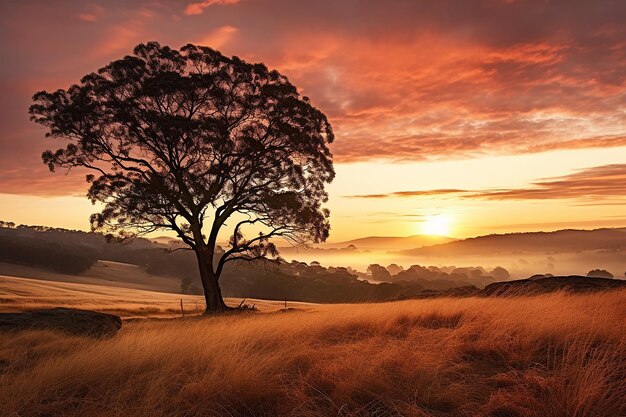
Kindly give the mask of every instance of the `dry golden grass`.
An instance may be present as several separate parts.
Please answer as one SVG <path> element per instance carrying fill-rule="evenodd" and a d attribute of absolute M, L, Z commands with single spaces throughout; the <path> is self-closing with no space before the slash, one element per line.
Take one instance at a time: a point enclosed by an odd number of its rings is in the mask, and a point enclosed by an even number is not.
<path fill-rule="evenodd" d="M 0 336 L 0 408 L 2 416 L 140 416 L 470 416 L 605 417 L 626 415 L 626 290 L 582 295 L 556 293 L 532 297 L 504 298 L 435 299 L 373 304 L 312 306 L 306 311 L 280 312 L 178 320 L 146 320 L 127 322 L 119 335 L 107 340 L 94 340 L 42 331 Z"/>
<path fill-rule="evenodd" d="M 180 301 L 183 300 L 183 307 L 185 314 L 200 314 L 204 309 L 204 298 L 200 296 L 185 295 L 100 285 L 49 281 L 0 275 L 0 312 L 13 312 L 36 309 L 61 307 L 93 310 L 120 315 L 122 318 L 145 317 L 181 317 Z M 262 312 L 271 312 L 284 308 L 284 303 L 280 301 L 273 301 L 248 299 L 244 302 L 249 305 L 254 305 Z M 289 302 L 288 307 L 305 308 L 312 304 L 295 302 Z M 227 304 L 236 306 L 244 300 L 237 298 L 226 298 Z"/>

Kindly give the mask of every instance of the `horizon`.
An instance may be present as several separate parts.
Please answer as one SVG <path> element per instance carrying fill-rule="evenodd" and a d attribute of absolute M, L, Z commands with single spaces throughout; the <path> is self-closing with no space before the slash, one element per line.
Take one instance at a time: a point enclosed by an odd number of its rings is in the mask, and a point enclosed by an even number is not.
<path fill-rule="evenodd" d="M 331 230 L 329 242 L 352 240 L 366 235 L 448 235 L 460 238 L 498 233 L 626 226 L 626 108 L 622 99 L 626 84 L 624 30 L 619 20 L 626 8 L 614 2 L 598 9 L 580 2 L 561 9 L 557 4 L 475 1 L 461 8 L 400 1 L 382 9 L 373 4 L 359 8 L 360 20 L 345 24 L 352 12 L 349 7 L 299 4 L 277 10 L 293 20 L 253 19 L 259 8 L 254 2 L 232 0 L 204 2 L 125 3 L 87 4 L 71 0 L 60 5 L 22 2 L 5 6 L 0 20 L 5 30 L 0 42 L 4 54 L 15 58 L 4 66 L 1 79 L 6 88 L 0 119 L 7 132 L 0 138 L 0 217 L 17 222 L 89 230 L 88 216 L 97 210 L 85 197 L 84 169 L 50 174 L 40 159 L 41 152 L 57 145 L 44 138 L 44 131 L 28 120 L 27 108 L 34 91 L 65 88 L 87 73 L 132 52 L 134 45 L 154 39 L 173 48 L 193 41 L 252 62 L 262 62 L 286 75 L 314 105 L 327 114 L 337 137 L 332 148 L 337 176 L 328 187 Z M 307 23 L 325 28 L 323 32 L 309 33 Z M 481 10 L 481 19 L 473 19 L 471 6 Z M 417 25 L 408 16 L 420 17 Z M 503 28 L 501 18 L 511 25 Z"/>
<path fill-rule="evenodd" d="M 371 267 L 396 268 L 403 270 L 426 267 L 450 271 L 456 268 L 478 268 L 485 273 L 502 267 L 509 278 L 521 279 L 533 276 L 553 275 L 562 276 L 580 276 L 588 271 L 603 270 L 615 277 L 626 275 L 623 259 L 626 248 L 626 228 L 569 229 L 549 231 L 495 233 L 459 239 L 432 235 L 388 236 L 365 236 L 357 239 L 339 242 L 327 242 L 321 245 L 291 246 L 277 242 L 279 264 L 287 265 L 294 264 L 318 265 L 331 271 L 337 268 L 346 268 L 361 279 L 369 279 Z M 0 220 L 0 230 L 19 237 L 23 231 L 33 239 L 34 246 L 38 240 L 61 243 L 61 248 L 66 245 L 81 254 L 84 249 L 78 244 L 82 237 L 71 234 L 78 230 L 56 229 L 52 231 L 71 232 L 63 237 L 64 233 L 45 236 L 48 226 L 34 225 L 21 225 Z M 117 258 L 113 255 L 102 252 L 95 258 L 105 262 L 112 260 L 128 267 L 143 263 L 133 259 L 134 239 L 129 241 L 130 245 L 106 245 L 113 251 L 128 252 L 128 257 Z M 181 240 L 162 235 L 151 237 L 144 236 L 139 238 L 160 245 L 152 249 L 158 252 L 167 247 L 175 252 L 186 247 Z M 0 258 L 0 276 L 3 268 L 11 275 L 12 249 L 4 258 L 10 264 L 3 264 Z M 229 246 L 228 242 L 218 241 L 217 245 L 226 251 Z M 109 242 L 100 232 L 94 232 L 101 237 L 101 243 Z M 32 235 L 33 229 L 39 233 Z M 78 231 L 89 234 L 93 232 Z"/>
<path fill-rule="evenodd" d="M 531 234 L 538 233 L 551 233 L 571 231 L 589 232 L 593 231 L 608 230 L 626 229 L 626 225 L 622 226 L 593 227 L 589 228 L 575 227 L 558 228 L 551 230 L 528 230 L 501 232 L 495 232 L 461 237 L 437 234 L 419 233 L 404 235 L 366 235 L 362 236 L 358 235 L 354 237 L 338 241 L 331 239 L 326 241 L 321 245 L 326 245 L 343 243 L 347 243 L 358 240 L 375 239 L 382 239 L 389 238 L 393 239 L 400 238 L 398 239 L 417 237 L 427 237 L 447 239 L 454 241 L 472 239 L 482 237 L 501 235 Z M 16 226 L 39 227 L 45 227 L 53 229 L 60 229 L 70 231 L 77 231 L 102 234 L 102 232 L 97 231 L 93 231 L 88 228 L 84 229 L 78 228 L 72 228 L 51 224 L 33 224 L 17 222 L 0 218 L 0 223 L 12 223 Z M 144 238 L 148 240 L 171 239 L 176 240 L 180 240 L 177 236 L 167 235 L 169 234 L 156 232 L 152 234 L 137 236 L 140 238 Z M 0 227 L 6 227 L 1 224 Z"/>

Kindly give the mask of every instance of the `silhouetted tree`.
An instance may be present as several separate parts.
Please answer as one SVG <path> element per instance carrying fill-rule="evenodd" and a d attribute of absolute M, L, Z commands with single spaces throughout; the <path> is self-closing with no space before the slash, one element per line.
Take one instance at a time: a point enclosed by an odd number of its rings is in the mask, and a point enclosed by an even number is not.
<path fill-rule="evenodd" d="M 186 276 L 181 279 L 181 294 L 188 294 L 191 286 L 193 282 L 191 277 L 190 276 Z"/>
<path fill-rule="evenodd" d="M 396 275 L 402 271 L 404 270 L 404 268 L 394 263 L 391 264 L 386 267 L 386 268 L 392 276 Z"/>
<path fill-rule="evenodd" d="M 367 267 L 367 272 L 371 274 L 373 280 L 378 281 L 387 281 L 391 279 L 391 275 L 389 271 L 385 268 L 382 266 L 378 264 L 372 264 Z"/>
<path fill-rule="evenodd" d="M 505 268 L 498 266 L 497 266 L 488 274 L 491 276 L 496 280 L 499 281 L 505 281 L 510 279 L 510 274 Z"/>
<path fill-rule="evenodd" d="M 614 276 L 609 272 L 605 270 L 597 269 L 596 269 L 589 271 L 587 274 L 588 277 L 609 278 L 614 278 Z"/>
<path fill-rule="evenodd" d="M 332 155 L 328 148 L 334 136 L 326 116 L 310 104 L 284 76 L 262 64 L 249 64 L 236 57 L 229 58 L 207 47 L 188 45 L 176 50 L 152 42 L 136 46 L 133 56 L 127 56 L 83 77 L 80 83 L 63 90 L 35 93 L 30 111 L 32 120 L 49 128 L 48 135 L 69 141 L 64 149 L 43 152 L 42 158 L 50 169 L 84 167 L 94 171 L 86 177 L 90 185 L 88 196 L 93 202 L 103 202 L 103 210 L 91 217 L 92 228 L 125 237 L 167 229 L 173 230 L 195 252 L 205 295 L 207 313 L 227 309 L 222 297 L 218 280 L 226 263 L 237 260 L 252 260 L 276 256 L 276 249 L 269 239 L 279 236 L 295 243 L 323 242 L 329 234 L 328 210 L 321 206 L 328 199 L 324 186 L 334 178 Z M 232 234 L 228 248 L 216 254 L 218 234 L 228 219 Z M 244 238 L 244 228 L 255 231 L 254 237 Z"/>

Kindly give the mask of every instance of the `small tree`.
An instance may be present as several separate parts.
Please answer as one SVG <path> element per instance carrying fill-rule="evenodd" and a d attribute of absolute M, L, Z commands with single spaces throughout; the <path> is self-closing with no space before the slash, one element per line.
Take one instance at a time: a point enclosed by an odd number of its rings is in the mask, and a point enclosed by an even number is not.
<path fill-rule="evenodd" d="M 186 276 L 181 279 L 181 294 L 188 294 L 190 293 L 190 289 L 193 282 L 191 278 L 192 277 Z"/>
<path fill-rule="evenodd" d="M 389 271 L 381 265 L 377 264 L 370 264 L 367 268 L 367 272 L 371 274 L 373 280 L 378 281 L 387 281 L 391 279 L 391 275 Z"/>
<path fill-rule="evenodd" d="M 609 272 L 605 270 L 601 269 L 594 269 L 590 271 L 587 274 L 588 277 L 609 278 L 614 278 L 614 276 Z"/>
<path fill-rule="evenodd" d="M 506 281 L 510 279 L 510 274 L 505 268 L 498 266 L 497 266 L 488 274 L 493 278 L 498 281 Z"/>
<path fill-rule="evenodd" d="M 88 199 L 104 204 L 102 211 L 91 216 L 91 228 L 125 238 L 170 228 L 196 254 L 208 313 L 227 309 L 221 295 L 219 279 L 225 265 L 230 261 L 259 259 L 278 255 L 271 238 L 281 237 L 293 243 L 323 242 L 329 234 L 329 211 L 322 206 L 327 200 L 325 185 L 335 177 L 329 145 L 334 136 L 326 116 L 310 104 L 285 77 L 261 64 L 249 64 L 236 57 L 229 58 L 207 47 L 188 45 L 176 50 L 151 42 L 136 46 L 133 55 L 114 61 L 65 90 L 35 93 L 30 111 L 32 120 L 49 128 L 48 136 L 67 140 L 64 149 L 43 152 L 42 159 L 51 169 L 81 167 L 90 169 Z M 216 246 L 219 233 L 229 219 L 231 234 L 229 246 L 218 252 Z M 255 230 L 252 237 L 244 237 L 244 228 Z"/>
<path fill-rule="evenodd" d="M 396 275 L 404 270 L 404 268 L 394 263 L 392 263 L 386 267 L 386 269 L 390 274 L 392 276 Z"/>

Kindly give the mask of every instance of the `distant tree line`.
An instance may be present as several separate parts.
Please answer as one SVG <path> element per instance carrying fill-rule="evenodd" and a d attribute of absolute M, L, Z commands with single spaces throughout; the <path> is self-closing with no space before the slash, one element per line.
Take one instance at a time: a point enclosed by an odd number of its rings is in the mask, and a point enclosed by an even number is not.
<path fill-rule="evenodd" d="M 98 259 L 132 263 L 140 265 L 151 256 L 145 251 L 154 247 L 150 241 L 140 239 L 128 247 L 118 244 L 109 244 L 102 234 L 42 226 L 17 225 L 12 222 L 0 221 L 0 262 L 10 263 L 42 268 L 50 271 L 68 274 L 78 274 L 86 272 Z"/>
<path fill-rule="evenodd" d="M 47 242 L 36 239 L 25 237 L 9 239 L 0 238 L 0 262 L 5 262 L 25 265 L 43 268 L 56 272 L 68 274 L 77 274 L 87 270 L 97 261 L 97 253 L 84 247 L 78 252 L 75 247 L 64 245 L 52 245 Z"/>
<path fill-rule="evenodd" d="M 614 278 L 613 274 L 603 269 L 594 269 L 590 271 L 587 274 L 588 277 L 610 278 Z"/>
<path fill-rule="evenodd" d="M 457 287 L 475 285 L 473 286 L 483 287 L 493 282 L 500 281 L 505 281 L 510 279 L 510 274 L 505 268 L 498 266 L 489 272 L 480 266 L 476 267 L 463 267 L 449 266 L 445 267 L 413 265 L 406 270 L 397 264 L 392 264 L 386 267 L 376 264 L 372 264 L 368 266 L 367 271 L 372 280 L 379 282 L 408 282 L 419 283 L 428 289 L 444 290 Z"/>
<path fill-rule="evenodd" d="M 482 287 L 492 282 L 510 279 L 508 271 L 500 266 L 489 271 L 481 267 L 442 267 L 414 265 L 406 269 L 394 264 L 384 267 L 378 264 L 369 265 L 366 273 L 343 267 L 323 267 L 318 262 L 278 261 L 259 260 L 252 262 L 234 262 L 223 271 L 222 286 L 224 296 L 317 302 L 353 302 L 393 300 L 419 297 L 430 291 L 444 291 L 454 288 L 471 286 Z M 192 251 L 176 250 L 181 248 L 158 243 L 145 239 L 137 239 L 127 245 L 109 241 L 101 234 L 97 233 L 46 227 L 18 225 L 8 222 L 0 222 L 0 261 L 37 267 L 56 272 L 71 274 L 85 273 L 98 259 L 138 265 L 151 274 L 168 277 L 179 282 L 182 294 L 202 294 L 197 262 Z M 595 270 L 589 272 L 590 276 L 599 276 L 607 271 Z"/>
<path fill-rule="evenodd" d="M 144 239 L 138 239 L 128 244 L 108 242 L 102 234 L 37 226 L 13 225 L 9 227 L 6 223 L 0 224 L 0 262 L 20 264 L 68 274 L 79 274 L 85 272 L 98 260 L 115 261 L 138 265 L 151 274 L 164 276 L 179 280 L 182 293 L 202 294 L 197 264 L 191 251 L 170 251 L 167 246 Z M 378 301 L 416 297 L 425 287 L 417 283 L 374 284 L 362 279 L 353 271 L 346 268 L 325 268 L 316 263 L 312 263 L 258 260 L 253 262 L 234 262 L 225 269 L 223 275 L 223 292 L 225 296 L 317 302 L 345 302 Z"/>

